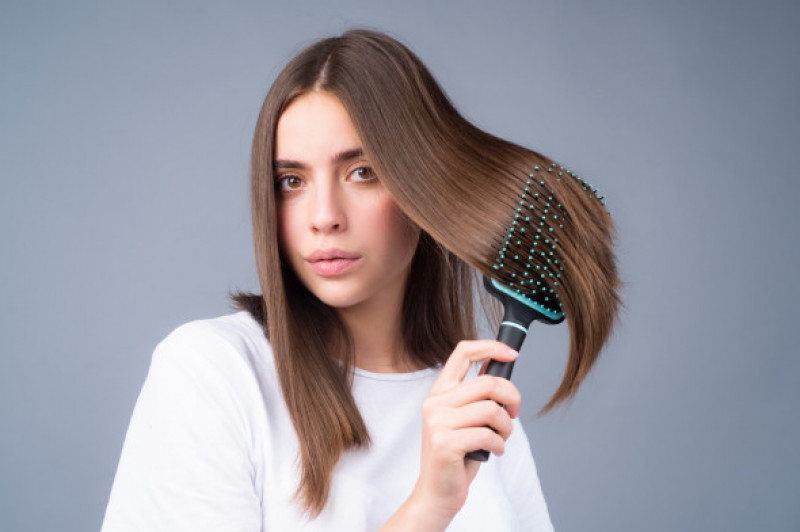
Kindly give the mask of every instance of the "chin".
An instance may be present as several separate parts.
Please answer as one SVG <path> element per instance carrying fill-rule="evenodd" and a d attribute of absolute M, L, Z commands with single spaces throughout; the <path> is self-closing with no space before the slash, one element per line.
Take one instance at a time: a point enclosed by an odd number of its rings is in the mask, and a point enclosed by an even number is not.
<path fill-rule="evenodd" d="M 363 298 L 349 290 L 310 290 L 317 298 L 325 304 L 333 308 L 342 309 L 354 306 L 363 301 Z"/>

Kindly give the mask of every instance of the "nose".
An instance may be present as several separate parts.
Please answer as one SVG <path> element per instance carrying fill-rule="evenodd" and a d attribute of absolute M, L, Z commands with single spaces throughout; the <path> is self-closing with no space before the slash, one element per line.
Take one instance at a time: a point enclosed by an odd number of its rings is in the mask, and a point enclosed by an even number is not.
<path fill-rule="evenodd" d="M 342 198 L 339 189 L 333 180 L 319 180 L 314 188 L 313 199 L 310 206 L 310 219 L 312 232 L 325 234 L 344 230 L 346 227 L 346 216 Z"/>

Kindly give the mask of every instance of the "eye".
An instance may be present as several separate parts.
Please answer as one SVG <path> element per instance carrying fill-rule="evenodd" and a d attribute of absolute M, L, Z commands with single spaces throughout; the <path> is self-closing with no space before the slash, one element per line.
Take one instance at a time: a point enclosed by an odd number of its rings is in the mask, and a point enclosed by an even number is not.
<path fill-rule="evenodd" d="M 281 175 L 276 181 L 276 189 L 280 191 L 287 192 L 298 190 L 302 188 L 304 184 L 303 180 L 299 177 L 295 175 Z"/>
<path fill-rule="evenodd" d="M 357 168 L 351 172 L 350 177 L 353 181 L 360 182 L 368 182 L 373 181 L 377 179 L 375 173 L 371 167 L 364 166 Z"/>

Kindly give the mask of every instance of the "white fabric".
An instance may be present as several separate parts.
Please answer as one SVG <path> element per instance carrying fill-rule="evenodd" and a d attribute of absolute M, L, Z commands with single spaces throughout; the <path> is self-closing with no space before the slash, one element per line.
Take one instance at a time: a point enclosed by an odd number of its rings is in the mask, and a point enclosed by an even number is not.
<path fill-rule="evenodd" d="M 104 532 L 131 531 L 346 531 L 377 530 L 408 496 L 418 476 L 421 433 L 421 404 L 439 373 L 435 368 L 404 374 L 379 374 L 356 370 L 353 393 L 373 441 L 368 449 L 345 453 L 334 471 L 330 498 L 324 511 L 315 521 L 304 518 L 292 498 L 298 484 L 297 439 L 280 391 L 271 350 L 258 323 L 246 311 L 214 319 L 193 322 L 179 327 L 157 346 L 128 430 L 103 525 Z M 447 529 L 455 531 L 552 530 L 530 449 L 521 425 L 517 421 L 503 457 L 492 456 L 473 481 L 466 504 Z"/>

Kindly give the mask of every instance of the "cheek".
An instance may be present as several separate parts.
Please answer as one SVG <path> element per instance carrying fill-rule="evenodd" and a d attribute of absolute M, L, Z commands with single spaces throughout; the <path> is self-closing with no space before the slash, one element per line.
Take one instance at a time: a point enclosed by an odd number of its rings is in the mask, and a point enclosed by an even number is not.
<path fill-rule="evenodd" d="M 291 256 L 293 251 L 292 244 L 297 241 L 297 235 L 293 233 L 296 226 L 291 216 L 290 210 L 279 207 L 277 211 L 277 235 L 279 248 L 284 256 Z"/>
<path fill-rule="evenodd" d="M 420 229 L 409 220 L 396 205 L 393 200 L 390 198 L 381 202 L 379 216 L 381 223 L 376 225 L 376 229 L 379 225 L 383 236 L 389 246 L 389 253 L 396 260 L 404 263 L 410 261 L 413 256 L 419 239 Z"/>

